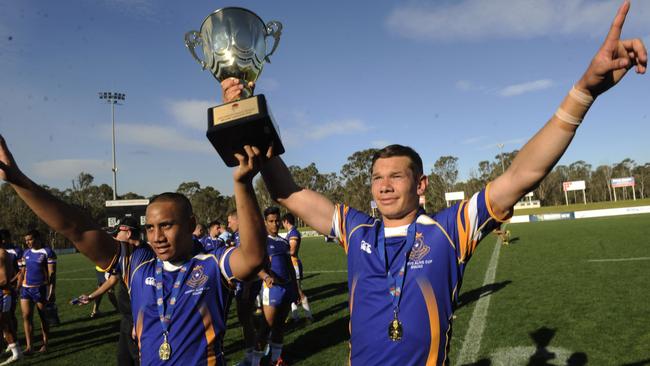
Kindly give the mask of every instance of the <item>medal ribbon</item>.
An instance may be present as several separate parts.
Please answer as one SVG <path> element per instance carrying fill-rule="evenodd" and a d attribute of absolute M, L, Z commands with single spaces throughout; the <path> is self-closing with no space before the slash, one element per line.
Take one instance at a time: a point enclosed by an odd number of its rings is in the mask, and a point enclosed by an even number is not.
<path fill-rule="evenodd" d="M 178 296 L 180 292 L 180 289 L 188 274 L 188 270 L 193 260 L 190 260 L 183 265 L 180 270 L 174 283 L 171 294 L 166 309 L 165 307 L 163 293 L 163 264 L 161 260 L 157 258 L 156 260 L 155 277 L 156 285 L 157 307 L 161 325 L 163 329 L 163 334 L 166 339 L 170 322 L 178 300 Z"/>
<path fill-rule="evenodd" d="M 387 260 L 387 254 L 386 250 L 384 226 L 382 223 L 379 229 L 378 240 L 378 252 L 384 266 L 386 266 L 386 276 L 390 294 L 392 298 L 393 309 L 396 318 L 399 311 L 399 305 L 401 298 L 405 277 L 408 258 L 415 241 L 416 223 L 414 222 L 409 225 L 407 232 L 406 242 L 404 246 L 397 255 L 399 270 L 395 273 L 391 273 L 390 265 Z M 404 257 L 402 262 L 400 257 Z M 405 254 L 403 256 L 399 255 L 403 253 Z"/>

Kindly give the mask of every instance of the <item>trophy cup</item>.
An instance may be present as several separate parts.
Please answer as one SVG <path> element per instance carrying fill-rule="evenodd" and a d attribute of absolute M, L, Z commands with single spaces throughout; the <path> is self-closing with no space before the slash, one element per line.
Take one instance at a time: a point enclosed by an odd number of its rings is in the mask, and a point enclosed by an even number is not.
<path fill-rule="evenodd" d="M 257 80 L 265 62 L 270 62 L 269 58 L 278 46 L 283 24 L 274 20 L 265 24 L 259 16 L 247 9 L 236 7 L 227 7 L 215 11 L 206 17 L 198 31 L 190 31 L 185 34 L 185 44 L 193 57 L 204 69 L 208 69 L 219 82 L 231 77 L 238 78 L 244 87 L 240 100 L 217 106 L 208 109 L 208 127 L 206 135 L 228 167 L 239 165 L 234 153 L 243 151 L 243 145 L 257 146 L 263 152 L 272 144 L 275 155 L 283 154 L 284 150 L 279 134 L 279 130 L 267 105 L 264 95 L 254 95 L 249 83 Z M 266 37 L 272 37 L 274 41 L 270 52 L 266 53 L 267 48 Z M 198 45 L 202 46 L 203 60 L 198 56 L 194 48 Z"/>

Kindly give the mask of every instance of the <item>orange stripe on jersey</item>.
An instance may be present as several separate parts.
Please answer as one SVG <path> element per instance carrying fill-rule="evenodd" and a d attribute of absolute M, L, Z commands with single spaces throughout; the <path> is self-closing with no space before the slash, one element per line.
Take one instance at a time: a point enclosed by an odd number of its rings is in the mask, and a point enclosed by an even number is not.
<path fill-rule="evenodd" d="M 351 323 L 352 315 L 354 300 L 354 296 L 357 283 L 358 277 L 354 276 L 350 290 L 350 297 L 349 306 L 350 312 L 349 331 L 351 335 L 351 327 L 352 327 Z M 350 341 L 349 342 L 349 365 L 351 365 L 351 351 L 352 345 Z"/>
<path fill-rule="evenodd" d="M 135 327 L 137 340 L 138 340 L 138 346 L 140 357 L 141 355 L 141 336 L 143 329 L 143 316 L 144 318 L 143 310 L 140 310 L 137 315 L 136 323 Z"/>
<path fill-rule="evenodd" d="M 470 225 L 469 224 L 467 211 L 469 206 L 467 201 L 463 201 L 460 205 L 457 214 L 457 223 L 456 223 L 458 234 L 460 258 L 462 261 L 466 257 L 470 249 L 468 246 Z"/>
<path fill-rule="evenodd" d="M 437 361 L 440 339 L 440 329 L 438 309 L 435 295 L 429 282 L 423 278 L 418 278 L 417 282 L 424 297 L 427 309 L 429 321 L 431 342 L 430 344 L 428 358 L 427 356 L 426 366 L 433 366 L 437 365 Z"/>
<path fill-rule="evenodd" d="M 340 214 L 339 219 L 339 231 L 341 234 L 341 243 L 344 249 L 346 254 L 348 253 L 348 239 L 346 229 L 346 224 L 347 214 L 349 210 L 349 207 L 345 205 L 342 206 L 343 210 L 340 210 L 340 205 L 336 207 L 338 213 Z"/>
<path fill-rule="evenodd" d="M 207 344 L 207 366 L 216 366 L 217 362 L 216 356 L 214 348 L 215 333 L 213 325 L 213 321 L 210 313 L 208 308 L 204 305 L 202 305 L 199 310 L 203 320 L 203 324 L 205 329 L 205 336 Z"/>
<path fill-rule="evenodd" d="M 503 218 L 497 216 L 494 212 L 491 204 L 491 200 L 489 198 L 489 192 L 491 183 L 488 183 L 485 189 L 485 203 L 489 213 L 492 218 L 499 222 L 503 222 L 507 221 L 512 213 L 509 215 Z"/>

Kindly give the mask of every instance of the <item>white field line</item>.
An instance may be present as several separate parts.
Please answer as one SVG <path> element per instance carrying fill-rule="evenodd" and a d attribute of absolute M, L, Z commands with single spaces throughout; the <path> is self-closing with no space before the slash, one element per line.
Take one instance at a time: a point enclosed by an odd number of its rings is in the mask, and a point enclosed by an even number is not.
<path fill-rule="evenodd" d="M 634 261 L 641 261 L 650 260 L 650 257 L 634 257 L 632 258 L 622 258 L 602 259 L 595 259 L 587 260 L 587 262 L 613 262 Z"/>
<path fill-rule="evenodd" d="M 482 335 L 485 328 L 489 305 L 491 296 L 489 294 L 479 298 L 475 307 L 469 323 L 469 327 L 465 336 L 462 347 L 460 351 L 456 365 L 461 365 L 475 362 L 480 349 Z M 498 237 L 483 281 L 483 287 L 494 283 L 502 240 Z"/>
<path fill-rule="evenodd" d="M 320 270 L 316 271 L 304 271 L 302 272 L 308 274 L 325 273 L 346 273 L 349 271 L 345 270 Z"/>
<path fill-rule="evenodd" d="M 81 278 L 57 278 L 56 281 L 82 281 L 95 280 L 95 281 L 98 279 L 91 277 L 85 277 Z"/>

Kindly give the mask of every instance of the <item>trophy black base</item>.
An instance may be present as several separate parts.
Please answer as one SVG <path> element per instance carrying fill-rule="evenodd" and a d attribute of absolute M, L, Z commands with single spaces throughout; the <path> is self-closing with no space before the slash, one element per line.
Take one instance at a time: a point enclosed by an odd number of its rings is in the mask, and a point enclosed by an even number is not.
<path fill-rule="evenodd" d="M 207 137 L 228 167 L 233 167 L 240 164 L 233 154 L 237 152 L 244 153 L 243 146 L 247 145 L 256 146 L 263 152 L 267 151 L 268 147 L 273 144 L 274 155 L 281 155 L 285 150 L 279 136 L 279 130 L 268 108 L 264 95 L 259 94 L 248 98 L 214 107 L 208 109 L 208 129 L 206 133 Z"/>

